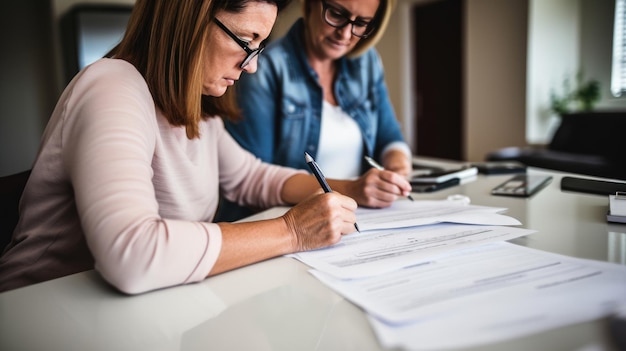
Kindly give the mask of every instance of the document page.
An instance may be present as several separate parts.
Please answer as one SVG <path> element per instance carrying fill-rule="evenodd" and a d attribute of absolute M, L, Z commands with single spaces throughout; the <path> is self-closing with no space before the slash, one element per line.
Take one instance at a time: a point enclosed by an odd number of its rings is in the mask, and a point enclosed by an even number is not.
<path fill-rule="evenodd" d="M 428 257 L 443 251 L 491 242 L 509 240 L 534 233 L 536 231 L 520 228 L 496 226 L 480 226 L 449 224 L 432 225 L 364 232 L 343 236 L 341 242 L 331 247 L 322 249 L 298 253 L 289 255 L 316 269 L 325 272 L 339 278 L 360 278 L 385 273 L 420 263 Z"/>
<path fill-rule="evenodd" d="M 420 349 L 466 347 L 497 341 L 606 316 L 626 302 L 626 266 L 609 263 L 578 259 L 540 251 L 504 242 L 496 242 L 440 254 L 413 266 L 364 279 L 342 280 L 316 270 L 310 271 L 321 281 L 368 312 L 375 331 L 384 346 Z"/>
<path fill-rule="evenodd" d="M 390 207 L 382 209 L 372 209 L 359 207 L 356 211 L 357 221 L 361 231 L 380 229 L 397 228 L 438 223 L 446 222 L 453 223 L 484 225 L 520 225 L 521 223 L 515 218 L 499 214 L 507 209 L 501 208 L 462 204 L 457 202 L 445 200 L 435 201 L 419 200 L 421 201 L 396 201 Z"/>

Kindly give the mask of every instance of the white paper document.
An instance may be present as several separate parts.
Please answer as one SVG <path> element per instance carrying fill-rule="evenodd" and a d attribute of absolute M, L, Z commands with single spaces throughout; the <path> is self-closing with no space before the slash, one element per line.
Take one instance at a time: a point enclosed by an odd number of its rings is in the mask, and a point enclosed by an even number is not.
<path fill-rule="evenodd" d="M 389 272 L 419 263 L 428 257 L 443 251 L 491 242 L 509 240 L 534 233 L 536 231 L 521 228 L 497 226 L 483 226 L 444 224 L 432 225 L 373 231 L 366 231 L 343 236 L 341 242 L 331 247 L 322 249 L 298 253 L 290 255 L 313 268 L 343 279 L 354 278 L 360 278 Z"/>
<path fill-rule="evenodd" d="M 454 223 L 484 225 L 518 225 L 522 224 L 515 218 L 500 214 L 507 208 L 501 208 L 461 204 L 457 202 L 444 200 L 436 201 L 419 200 L 421 201 L 396 201 L 390 207 L 382 209 L 372 209 L 359 207 L 356 211 L 357 221 L 361 231 L 380 229 L 396 228 L 432 224 L 445 222 Z"/>
<path fill-rule="evenodd" d="M 410 349 L 434 349 L 468 347 L 507 339 L 605 316 L 626 303 L 626 266 L 609 263 L 573 258 L 532 249 L 505 242 L 495 242 L 439 254 L 412 266 L 363 279 L 343 280 L 316 270 L 310 271 L 321 281 L 368 312 L 371 323 L 382 345 Z"/>

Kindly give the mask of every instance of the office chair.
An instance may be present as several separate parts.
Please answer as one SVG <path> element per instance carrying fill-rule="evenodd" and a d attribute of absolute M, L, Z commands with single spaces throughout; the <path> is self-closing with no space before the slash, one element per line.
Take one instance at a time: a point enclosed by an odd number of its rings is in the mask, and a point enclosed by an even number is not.
<path fill-rule="evenodd" d="M 603 112 L 596 111 L 567 114 L 561 117 L 561 122 L 549 144 L 544 148 L 522 147 L 508 147 L 497 150 L 486 155 L 486 161 L 517 161 L 529 166 L 594 176 L 626 180 L 626 163 L 623 153 L 623 133 L 626 129 L 626 112 L 622 111 Z"/>
<path fill-rule="evenodd" d="M 19 211 L 18 209 L 23 190 L 32 170 L 27 170 L 22 172 L 6 176 L 0 177 L 0 255 L 9 243 L 19 218 Z"/>

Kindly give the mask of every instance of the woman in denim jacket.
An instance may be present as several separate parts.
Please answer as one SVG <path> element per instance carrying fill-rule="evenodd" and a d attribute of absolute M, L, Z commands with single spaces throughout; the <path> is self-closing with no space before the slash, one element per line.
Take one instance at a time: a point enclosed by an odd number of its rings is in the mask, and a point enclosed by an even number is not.
<path fill-rule="evenodd" d="M 300 169 L 308 169 L 303 155 L 305 151 L 314 157 L 327 177 L 335 178 L 379 177 L 381 173 L 370 170 L 364 174 L 371 166 L 364 162 L 364 156 L 371 156 L 387 170 L 408 176 L 411 170 L 411 152 L 404 140 L 387 92 L 381 60 L 373 46 L 382 36 L 394 5 L 394 0 L 303 0 L 304 16 L 295 23 L 285 36 L 271 43 L 259 58 L 257 74 L 243 75 L 236 85 L 238 103 L 243 113 L 242 121 L 226 122 L 226 128 L 241 145 L 264 161 Z"/>

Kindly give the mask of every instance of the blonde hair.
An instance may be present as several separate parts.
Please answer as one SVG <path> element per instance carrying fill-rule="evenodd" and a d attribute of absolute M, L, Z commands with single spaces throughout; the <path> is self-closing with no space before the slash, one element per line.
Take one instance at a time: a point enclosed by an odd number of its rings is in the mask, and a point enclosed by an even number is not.
<path fill-rule="evenodd" d="M 384 34 L 396 2 L 395 0 L 380 0 L 379 7 L 373 20 L 372 19 L 372 24 L 376 26 L 372 34 L 367 37 L 360 40 L 355 46 L 346 56 L 349 57 L 357 57 L 363 54 L 370 48 L 376 45 L 376 44 Z M 302 10 L 305 18 L 305 22 L 307 21 L 307 17 L 311 14 L 311 3 L 321 0 L 302 0 Z"/>

